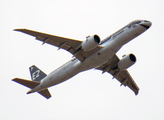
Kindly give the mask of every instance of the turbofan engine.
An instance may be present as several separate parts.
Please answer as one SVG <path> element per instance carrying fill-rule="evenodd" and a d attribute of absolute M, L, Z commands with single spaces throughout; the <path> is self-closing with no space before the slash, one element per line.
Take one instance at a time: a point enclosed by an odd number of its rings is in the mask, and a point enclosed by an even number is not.
<path fill-rule="evenodd" d="M 94 35 L 86 37 L 86 40 L 83 41 L 81 45 L 83 50 L 85 51 L 89 51 L 93 49 L 99 45 L 100 41 L 100 37 L 97 35 Z"/>
<path fill-rule="evenodd" d="M 127 55 L 124 55 L 122 59 L 118 62 L 118 67 L 121 71 L 122 70 L 126 69 L 133 65 L 136 61 L 136 59 L 135 55 L 134 55 L 131 53 Z"/>

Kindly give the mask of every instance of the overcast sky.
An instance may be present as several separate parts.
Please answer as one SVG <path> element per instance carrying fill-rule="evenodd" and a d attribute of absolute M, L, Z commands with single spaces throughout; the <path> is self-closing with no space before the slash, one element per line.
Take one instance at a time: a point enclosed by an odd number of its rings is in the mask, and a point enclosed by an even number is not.
<path fill-rule="evenodd" d="M 0 73 L 0 118 L 2 120 L 55 120 L 110 120 L 164 120 L 164 80 L 163 76 L 164 46 L 163 30 L 164 26 L 164 2 L 160 0 L 79 0 L 8 0 L 1 0 L 0 3 Z M 128 69 L 133 78 L 136 82 L 140 89 L 139 93 L 136 97 L 133 92 L 127 87 L 120 87 L 120 83 L 116 79 L 112 80 L 112 76 L 107 73 L 101 75 L 101 71 L 95 70 L 90 70 L 79 74 L 64 83 L 54 86 L 49 89 L 53 97 L 48 100 L 36 93 L 28 95 L 26 93 L 29 89 L 12 81 L 13 78 L 18 77 L 30 80 L 29 67 L 34 64 L 46 73 L 49 73 L 63 64 L 72 58 L 72 55 L 66 51 L 62 50 L 58 51 L 56 47 L 47 44 L 41 45 L 42 43 L 34 39 L 35 38 L 19 32 L 13 31 L 13 29 L 20 28 L 26 28 L 38 31 L 56 35 L 80 40 L 84 40 L 87 35 L 98 34 L 102 40 L 135 19 L 144 19 L 149 20 L 153 23 L 150 29 L 124 46 L 117 54 L 120 57 L 125 54 L 132 53 L 136 55 L 137 61 L 135 65 Z"/>

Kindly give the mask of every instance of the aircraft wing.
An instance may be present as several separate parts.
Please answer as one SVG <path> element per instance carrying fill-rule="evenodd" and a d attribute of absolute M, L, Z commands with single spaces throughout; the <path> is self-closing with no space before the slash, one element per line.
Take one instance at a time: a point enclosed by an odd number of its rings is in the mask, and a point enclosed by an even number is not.
<path fill-rule="evenodd" d="M 102 73 L 106 72 L 110 73 L 113 77 L 114 78 L 116 78 L 121 84 L 120 86 L 124 85 L 125 87 L 128 86 L 135 94 L 136 95 L 138 94 L 139 88 L 131 76 L 127 70 L 123 70 L 121 71 L 117 69 L 116 68 L 117 64 L 120 59 L 119 59 L 115 54 L 112 58 L 102 65 L 96 68 L 96 69 L 101 70 L 104 72 Z"/>
<path fill-rule="evenodd" d="M 94 49 L 90 51 L 88 51 L 86 52 L 81 49 L 81 45 L 82 41 L 78 40 L 76 40 L 68 38 L 61 37 L 53 35 L 48 34 L 35 31 L 26 29 L 16 29 L 13 31 L 19 31 L 30 35 L 35 37 L 38 40 L 43 42 L 42 44 L 48 43 L 48 44 L 58 47 L 59 49 L 61 48 L 66 50 L 70 52 L 74 56 L 81 61 L 84 61 L 84 59 L 93 54 L 102 48 L 99 46 Z"/>

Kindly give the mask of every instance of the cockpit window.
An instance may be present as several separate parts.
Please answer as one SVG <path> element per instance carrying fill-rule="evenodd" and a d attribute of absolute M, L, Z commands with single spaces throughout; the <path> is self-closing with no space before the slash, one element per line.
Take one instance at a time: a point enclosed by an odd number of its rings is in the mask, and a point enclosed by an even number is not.
<path fill-rule="evenodd" d="M 131 24 L 137 24 L 141 23 L 141 20 L 136 20 L 131 22 L 133 23 Z"/>
<path fill-rule="evenodd" d="M 129 23 L 128 27 L 130 27 L 136 24 L 142 23 L 141 22 L 141 20 L 134 20 L 136 21 L 131 21 L 133 22 Z"/>

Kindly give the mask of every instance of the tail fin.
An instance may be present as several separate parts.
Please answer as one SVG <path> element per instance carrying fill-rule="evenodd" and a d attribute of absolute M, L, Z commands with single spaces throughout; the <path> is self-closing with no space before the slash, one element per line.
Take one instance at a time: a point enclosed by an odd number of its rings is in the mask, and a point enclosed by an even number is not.
<path fill-rule="evenodd" d="M 27 80 L 19 78 L 14 78 L 13 81 L 25 86 L 32 89 L 39 85 L 41 80 L 45 77 L 47 76 L 47 75 L 34 65 L 29 68 L 30 70 L 30 72 L 32 80 L 31 82 L 31 80 Z M 43 90 L 37 92 L 46 98 L 48 99 L 52 96 L 51 95 L 48 89 L 43 89 L 45 90 Z M 28 91 L 27 95 L 29 93 Z"/>
<path fill-rule="evenodd" d="M 40 82 L 43 78 L 47 76 L 46 74 L 34 65 L 29 68 L 31 76 L 32 81 L 35 81 Z"/>

